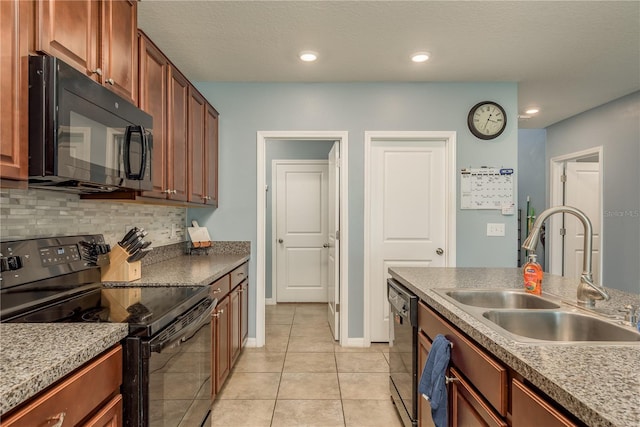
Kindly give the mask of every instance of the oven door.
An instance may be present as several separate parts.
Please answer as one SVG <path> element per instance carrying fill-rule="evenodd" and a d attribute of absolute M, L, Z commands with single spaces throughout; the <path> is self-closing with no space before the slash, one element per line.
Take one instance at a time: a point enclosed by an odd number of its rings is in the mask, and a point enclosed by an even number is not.
<path fill-rule="evenodd" d="M 124 425 L 134 427 L 176 427 L 180 425 L 201 426 L 209 415 L 211 403 L 211 365 L 212 361 L 211 332 L 211 314 L 217 303 L 215 299 L 206 298 L 156 335 L 150 338 L 128 337 L 125 341 L 125 366 L 123 390 L 125 402 Z"/>

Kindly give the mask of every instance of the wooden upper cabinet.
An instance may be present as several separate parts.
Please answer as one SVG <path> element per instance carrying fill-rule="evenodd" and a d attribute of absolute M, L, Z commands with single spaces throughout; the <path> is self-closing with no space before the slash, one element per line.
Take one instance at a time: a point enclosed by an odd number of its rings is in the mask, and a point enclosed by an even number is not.
<path fill-rule="evenodd" d="M 46 53 L 59 58 L 125 98 L 136 104 L 138 94 L 136 74 L 138 70 L 137 63 L 137 2 L 128 0 L 74 0 L 70 1 L 54 0 L 37 0 L 36 5 L 35 40 L 35 50 Z"/>
<path fill-rule="evenodd" d="M 100 3 L 93 0 L 66 1 L 56 0 L 36 0 L 36 15 L 35 32 L 36 50 L 57 57 L 86 74 L 102 84 L 100 66 L 101 58 L 99 34 L 99 13 Z"/>
<path fill-rule="evenodd" d="M 206 102 L 203 96 L 196 90 L 192 87 L 189 87 L 189 112 L 188 110 L 189 122 L 188 130 L 189 138 L 188 146 L 189 176 L 189 192 L 188 201 L 196 203 L 206 203 L 205 182 L 205 120 Z"/>
<path fill-rule="evenodd" d="M 139 107 L 148 113 L 153 117 L 153 127 L 152 178 L 153 190 L 143 192 L 143 196 L 158 198 L 167 198 L 167 174 L 168 150 L 167 143 L 167 90 L 169 62 L 162 52 L 152 43 L 144 33 L 140 32 L 139 37 Z"/>
<path fill-rule="evenodd" d="M 2 95 L 0 99 L 0 178 L 6 178 L 14 180 L 26 180 L 28 176 L 28 106 L 27 102 L 28 96 L 28 57 L 28 18 L 30 6 L 27 2 L 17 0 L 13 1 L 0 1 L 0 71 L 0 91 Z"/>
<path fill-rule="evenodd" d="M 137 78 L 138 66 L 137 19 L 137 1 L 125 0 L 102 0 L 102 58 L 103 84 L 110 85 L 113 91 L 137 104 L 138 92 L 138 82 Z"/>
<path fill-rule="evenodd" d="M 206 136 L 204 149 L 205 147 L 205 194 L 206 196 L 205 203 L 217 207 L 218 205 L 218 132 L 219 114 L 211 105 L 207 104 L 205 123 Z"/>
<path fill-rule="evenodd" d="M 174 200 L 187 201 L 188 197 L 188 153 L 187 149 L 188 131 L 189 81 L 174 67 L 169 65 L 168 92 L 169 99 L 168 106 L 168 162 L 167 169 L 168 183 L 167 187 L 168 198 Z"/>

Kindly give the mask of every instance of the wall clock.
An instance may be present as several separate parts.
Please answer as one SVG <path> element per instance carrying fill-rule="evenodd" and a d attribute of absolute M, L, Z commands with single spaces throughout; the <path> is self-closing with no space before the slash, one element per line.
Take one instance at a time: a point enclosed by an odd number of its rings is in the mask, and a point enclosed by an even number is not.
<path fill-rule="evenodd" d="M 487 140 L 493 139 L 499 136 L 505 129 L 507 121 L 507 117 L 504 109 L 497 103 L 490 101 L 483 101 L 473 106 L 470 110 L 468 116 L 468 125 L 469 129 L 473 135 L 480 139 Z"/>

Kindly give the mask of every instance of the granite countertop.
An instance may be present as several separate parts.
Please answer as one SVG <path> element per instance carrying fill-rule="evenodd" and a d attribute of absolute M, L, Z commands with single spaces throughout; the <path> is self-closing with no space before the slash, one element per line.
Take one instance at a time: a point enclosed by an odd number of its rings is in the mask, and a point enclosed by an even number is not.
<path fill-rule="evenodd" d="M 103 282 L 104 287 L 155 287 L 204 286 L 209 285 L 245 262 L 249 260 L 249 254 L 214 254 L 210 255 L 184 255 L 150 265 L 143 266 L 141 278 L 130 282 Z"/>
<path fill-rule="evenodd" d="M 0 323 L 0 416 L 10 410 L 116 344 L 128 334 L 127 324 L 113 323 L 36 324 Z"/>
<path fill-rule="evenodd" d="M 495 331 L 437 293 L 432 289 L 445 288 L 511 288 L 522 289 L 521 269 L 513 268 L 390 268 L 390 274 L 395 278 L 505 364 L 517 372 L 586 424 L 594 426 L 640 426 L 640 344 L 534 343 L 516 342 Z M 546 274 L 543 283 L 543 292 L 559 297 L 570 303 L 576 303 L 577 280 Z M 626 293 L 608 288 L 611 298 L 610 302 L 598 301 L 596 305 L 599 311 L 613 313 L 627 304 L 640 302 L 640 295 Z"/>

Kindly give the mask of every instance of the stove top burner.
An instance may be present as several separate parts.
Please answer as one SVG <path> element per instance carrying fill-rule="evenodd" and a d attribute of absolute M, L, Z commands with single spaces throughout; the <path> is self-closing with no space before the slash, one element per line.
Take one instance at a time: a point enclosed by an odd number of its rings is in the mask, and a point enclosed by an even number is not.
<path fill-rule="evenodd" d="M 29 323 L 43 323 L 61 322 L 70 321 L 76 317 L 79 312 L 79 308 L 69 309 L 58 307 L 55 307 L 46 309 L 29 314 L 23 317 L 22 321 Z"/>
<path fill-rule="evenodd" d="M 105 307 L 98 307 L 89 310 L 81 314 L 81 322 L 109 322 L 109 309 Z"/>

